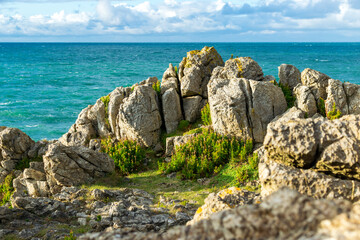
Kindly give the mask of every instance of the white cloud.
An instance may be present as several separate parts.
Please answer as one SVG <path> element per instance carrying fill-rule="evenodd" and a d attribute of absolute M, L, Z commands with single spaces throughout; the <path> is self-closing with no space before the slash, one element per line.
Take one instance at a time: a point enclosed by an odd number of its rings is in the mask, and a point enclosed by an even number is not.
<path fill-rule="evenodd" d="M 18 14 L 8 16 L 0 13 L 0 36 L 13 34 L 22 35 L 32 35 L 36 34 L 51 35 L 100 35 L 112 33 L 117 34 L 137 35 L 142 34 L 156 34 L 160 33 L 177 35 L 219 32 L 225 32 L 229 34 L 247 34 L 274 35 L 294 31 L 305 33 L 310 30 L 332 31 L 336 30 L 340 32 L 344 29 L 358 31 L 360 27 L 360 9 L 356 7 L 355 0 L 266 0 L 254 2 L 250 5 L 245 2 L 240 4 L 223 0 L 208 1 L 202 0 L 188 0 L 184 1 L 164 0 L 162 4 L 153 4 L 149 0 L 135 5 L 123 2 L 114 4 L 109 0 L 99 0 L 96 9 L 92 12 L 76 11 L 72 12 L 60 11 L 49 14 L 39 14 L 28 17 Z"/>

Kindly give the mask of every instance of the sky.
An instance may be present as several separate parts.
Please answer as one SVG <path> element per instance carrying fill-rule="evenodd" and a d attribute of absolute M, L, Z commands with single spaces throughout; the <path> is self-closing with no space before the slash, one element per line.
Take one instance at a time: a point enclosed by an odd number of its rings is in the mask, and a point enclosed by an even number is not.
<path fill-rule="evenodd" d="M 125 1 L 97 0 L 0 0 L 0 42 L 360 42 L 360 0 L 216 0 L 212 1 L 194 0 L 159 0 L 149 1 L 139 0 Z"/>

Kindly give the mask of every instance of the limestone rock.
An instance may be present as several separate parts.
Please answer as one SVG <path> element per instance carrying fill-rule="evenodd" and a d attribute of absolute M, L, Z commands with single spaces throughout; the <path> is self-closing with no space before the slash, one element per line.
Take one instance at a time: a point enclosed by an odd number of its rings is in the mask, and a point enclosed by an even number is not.
<path fill-rule="evenodd" d="M 327 97 L 326 89 L 328 85 L 328 81 L 330 77 L 318 71 L 312 69 L 306 68 L 301 74 L 301 78 L 302 84 L 308 86 L 311 90 L 314 95 L 316 100 L 318 101 L 320 97 L 324 99 L 324 101 Z"/>
<path fill-rule="evenodd" d="M 114 164 L 113 160 L 109 158 L 107 154 L 96 152 L 88 148 L 80 146 L 78 147 L 71 147 L 58 144 L 49 145 L 49 149 L 43 158 L 44 162 L 44 168 L 46 175 L 47 181 L 51 191 L 53 194 L 59 192 L 63 186 L 72 186 L 90 182 L 95 178 L 104 176 L 106 173 L 110 173 L 114 171 Z"/>
<path fill-rule="evenodd" d="M 269 159 L 265 155 L 265 158 L 260 158 L 259 169 L 259 176 L 261 184 L 261 193 L 262 197 L 268 196 L 279 189 L 286 186 L 301 193 L 317 199 L 327 198 L 328 199 L 346 199 L 354 202 L 360 200 L 360 182 L 352 180 L 343 180 L 321 173 L 313 171 L 314 170 L 296 168 L 278 163 Z"/>
<path fill-rule="evenodd" d="M 360 114 L 360 85 L 354 84 L 352 84 L 347 82 L 343 84 L 343 87 L 345 91 L 348 103 L 348 110 L 349 114 Z"/>
<path fill-rule="evenodd" d="M 169 88 L 162 96 L 162 104 L 164 120 L 167 133 L 170 133 L 176 130 L 178 126 L 180 121 L 183 120 L 183 116 L 181 107 L 180 98 L 180 97 L 175 88 Z"/>
<path fill-rule="evenodd" d="M 201 96 L 192 96 L 194 97 L 189 97 L 183 98 L 183 104 L 185 119 L 186 120 L 190 122 L 195 122 L 201 115 L 201 110 L 203 107 L 205 105 Z"/>
<path fill-rule="evenodd" d="M 115 135 L 117 130 L 117 120 L 119 113 L 120 105 L 123 104 L 125 98 L 126 98 L 130 95 L 131 89 L 132 88 L 128 88 L 118 87 L 113 91 L 109 94 L 110 102 L 109 100 L 108 111 L 108 119 L 112 134 Z"/>
<path fill-rule="evenodd" d="M 334 219 L 340 214 L 345 217 L 350 213 L 356 214 L 350 218 L 355 224 L 358 216 L 357 211 L 352 210 L 352 206 L 349 201 L 339 200 L 315 200 L 288 189 L 282 189 L 267 198 L 260 205 L 247 205 L 224 211 L 214 214 L 208 219 L 203 220 L 189 226 L 174 228 L 162 234 L 154 233 L 129 233 L 122 230 L 92 234 L 86 234 L 79 239 L 84 240 L 113 240 L 117 239 L 128 240 L 140 240 L 151 239 L 155 240 L 186 239 L 207 239 L 211 240 L 226 239 L 313 239 L 318 233 L 320 223 L 324 223 L 323 221 Z M 358 229 L 349 227 L 347 234 L 355 233 Z M 318 239 L 328 239 L 326 237 Z"/>
<path fill-rule="evenodd" d="M 297 107 L 303 111 L 303 112 L 307 113 L 308 117 L 312 117 L 313 115 L 317 113 L 317 106 L 315 98 L 310 88 L 310 87 L 298 84 L 293 90 L 293 93 L 296 98 L 295 105 Z"/>
<path fill-rule="evenodd" d="M 171 63 L 169 64 L 169 68 L 164 72 L 161 84 L 161 92 L 162 96 L 168 89 L 174 89 L 179 93 L 180 93 L 179 84 L 178 78 L 175 69 Z"/>
<path fill-rule="evenodd" d="M 188 142 L 196 136 L 199 134 L 195 133 L 193 134 L 186 135 L 184 136 L 180 136 L 170 137 L 166 139 L 166 148 L 165 155 L 168 156 L 168 157 L 173 155 L 175 151 L 176 147 L 184 144 Z"/>
<path fill-rule="evenodd" d="M 279 79 L 279 83 L 283 85 L 284 86 L 288 86 L 291 90 L 300 83 L 301 83 L 301 74 L 300 72 L 295 66 L 287 64 L 283 64 L 278 67 L 279 72 L 278 73 Z"/>
<path fill-rule="evenodd" d="M 196 50 L 188 52 L 187 57 L 182 60 L 179 67 L 179 77 L 181 88 L 181 93 L 182 97 L 188 97 L 198 95 L 202 96 L 203 98 L 207 98 L 207 85 L 211 75 L 213 69 L 218 66 L 223 66 L 224 63 L 221 57 L 213 47 L 205 47 L 200 51 Z"/>
<path fill-rule="evenodd" d="M 261 68 L 256 61 L 249 57 L 242 57 L 238 58 L 232 59 L 227 60 L 224 67 L 222 68 L 217 68 L 217 69 L 213 71 L 213 75 L 212 78 L 221 78 L 226 79 L 239 78 L 243 78 L 257 81 L 261 81 L 265 79 L 264 78 L 263 72 Z"/>
<path fill-rule="evenodd" d="M 119 137 L 137 141 L 147 147 L 154 146 L 160 141 L 160 130 L 162 123 L 159 107 L 158 97 L 157 94 L 151 86 L 143 85 L 135 87 L 135 88 L 128 98 L 125 99 L 123 104 L 121 105 L 117 122 L 118 134 Z"/>
<path fill-rule="evenodd" d="M 271 122 L 284 121 L 289 121 L 290 119 L 294 119 L 301 118 L 301 119 L 305 118 L 305 113 L 303 111 L 296 107 L 293 107 L 289 109 L 284 113 L 274 118 Z"/>
<path fill-rule="evenodd" d="M 209 92 L 209 101 L 212 120 L 214 130 L 220 134 L 241 137 L 253 138 L 257 142 L 262 142 L 266 133 L 267 124 L 277 116 L 285 112 L 287 108 L 287 104 L 283 93 L 280 88 L 269 82 L 260 82 L 251 80 L 235 78 L 231 79 L 218 78 L 214 75 L 208 86 Z"/>
<path fill-rule="evenodd" d="M 221 191 L 216 194 L 212 192 L 205 200 L 204 205 L 199 208 L 196 213 L 192 221 L 188 222 L 187 225 L 190 225 L 204 219 L 208 219 L 212 214 L 228 209 L 230 209 L 244 205 L 251 204 L 255 203 L 257 199 L 259 194 L 245 190 L 240 189 L 235 187 L 230 187 L 232 188 L 225 189 Z"/>
<path fill-rule="evenodd" d="M 338 80 L 329 79 L 328 82 L 328 86 L 326 89 L 327 94 L 327 98 L 325 102 L 325 108 L 326 112 L 329 112 L 333 110 L 333 104 L 335 104 L 336 109 L 341 111 L 342 115 L 346 115 L 349 113 L 348 108 L 347 101 L 347 97 L 342 82 Z"/>

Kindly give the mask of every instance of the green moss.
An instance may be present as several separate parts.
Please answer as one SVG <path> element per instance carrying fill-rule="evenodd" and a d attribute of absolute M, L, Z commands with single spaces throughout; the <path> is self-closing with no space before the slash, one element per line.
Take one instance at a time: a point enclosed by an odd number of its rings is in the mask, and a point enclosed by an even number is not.
<path fill-rule="evenodd" d="M 327 118 L 330 120 L 338 119 L 340 118 L 342 114 L 340 110 L 336 109 L 336 105 L 334 101 L 332 108 L 332 110 L 327 113 Z"/>
<path fill-rule="evenodd" d="M 211 125 L 212 123 L 210 111 L 210 107 L 208 102 L 202 109 L 201 112 L 201 119 L 204 125 Z"/>
<path fill-rule="evenodd" d="M 105 121 L 108 128 L 110 128 L 109 117 L 109 111 L 108 107 L 109 109 L 110 96 L 108 95 L 109 96 L 104 96 L 99 99 L 104 103 L 105 109 Z"/>
<path fill-rule="evenodd" d="M 159 80 L 157 82 L 152 84 L 152 87 L 158 95 L 159 97 L 161 93 L 161 84 Z"/>
<path fill-rule="evenodd" d="M 21 171 L 25 169 L 25 168 L 29 168 L 30 166 L 30 162 L 40 162 L 42 161 L 42 157 L 40 156 L 38 156 L 34 158 L 25 158 L 18 162 L 15 167 L 16 170 L 21 170 Z"/>
<path fill-rule="evenodd" d="M 279 84 L 275 81 L 274 80 L 274 85 L 280 87 L 285 97 L 285 101 L 286 99 L 288 109 L 293 107 L 295 104 L 296 98 L 297 97 L 293 96 L 291 89 L 290 90 L 289 86 L 282 85 L 280 82 Z"/>
<path fill-rule="evenodd" d="M 14 191 L 13 184 L 13 180 L 15 177 L 13 173 L 9 173 L 5 178 L 3 183 L 1 184 L 0 185 L 0 206 L 4 205 L 9 202 L 10 202 L 10 199 Z"/>

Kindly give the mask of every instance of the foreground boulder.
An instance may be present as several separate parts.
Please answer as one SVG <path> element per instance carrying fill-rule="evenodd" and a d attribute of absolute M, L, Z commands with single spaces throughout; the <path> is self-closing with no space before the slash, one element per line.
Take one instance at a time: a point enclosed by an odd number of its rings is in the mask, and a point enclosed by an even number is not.
<path fill-rule="evenodd" d="M 281 89 L 270 82 L 262 82 L 240 78 L 235 78 L 229 79 L 225 78 L 221 78 L 221 74 L 216 74 L 216 71 L 221 72 L 221 68 L 217 68 L 208 86 L 209 94 L 209 102 L 212 121 L 212 125 L 215 131 L 223 135 L 230 135 L 238 137 L 245 137 L 250 138 L 259 143 L 263 142 L 266 132 L 267 124 L 271 122 L 275 117 L 285 112 L 287 108 L 287 104 L 283 93 Z"/>
<path fill-rule="evenodd" d="M 289 87 L 292 91 L 294 87 L 296 87 L 300 82 L 301 84 L 301 74 L 300 72 L 295 66 L 287 64 L 283 64 L 279 66 L 278 70 L 279 70 L 278 74 L 279 78 L 279 84 Z"/>
<path fill-rule="evenodd" d="M 343 200 L 315 200 L 288 189 L 282 189 L 264 200 L 264 202 L 258 205 L 247 205 L 224 211 L 214 214 L 208 219 L 201 221 L 189 226 L 174 228 L 163 234 L 135 233 L 131 233 L 124 231 L 107 232 L 83 235 L 80 239 L 86 240 L 101 239 L 99 240 L 132 239 L 144 240 L 147 239 L 157 239 L 161 240 L 180 239 L 221 239 L 353 239 L 352 236 L 356 236 L 359 230 L 356 226 L 359 222 L 359 212 L 357 207 L 352 207 L 351 203 Z M 334 231 L 327 231 L 332 224 L 336 226 Z"/>
<path fill-rule="evenodd" d="M 308 68 L 306 68 L 301 74 L 301 80 L 302 84 L 309 87 L 314 95 L 317 102 L 320 98 L 325 99 L 327 98 L 326 88 L 327 88 L 330 77 L 318 71 Z"/>
<path fill-rule="evenodd" d="M 259 166 L 259 172 L 262 185 L 262 196 L 267 195 L 283 186 L 287 186 L 314 197 L 323 198 L 341 198 L 356 201 L 360 200 L 360 150 L 359 146 L 360 140 L 360 116 L 356 115 L 348 115 L 339 119 L 331 121 L 324 118 L 296 119 L 291 119 L 287 121 L 279 121 L 269 124 L 267 133 L 264 143 L 264 151 L 261 163 Z"/>

